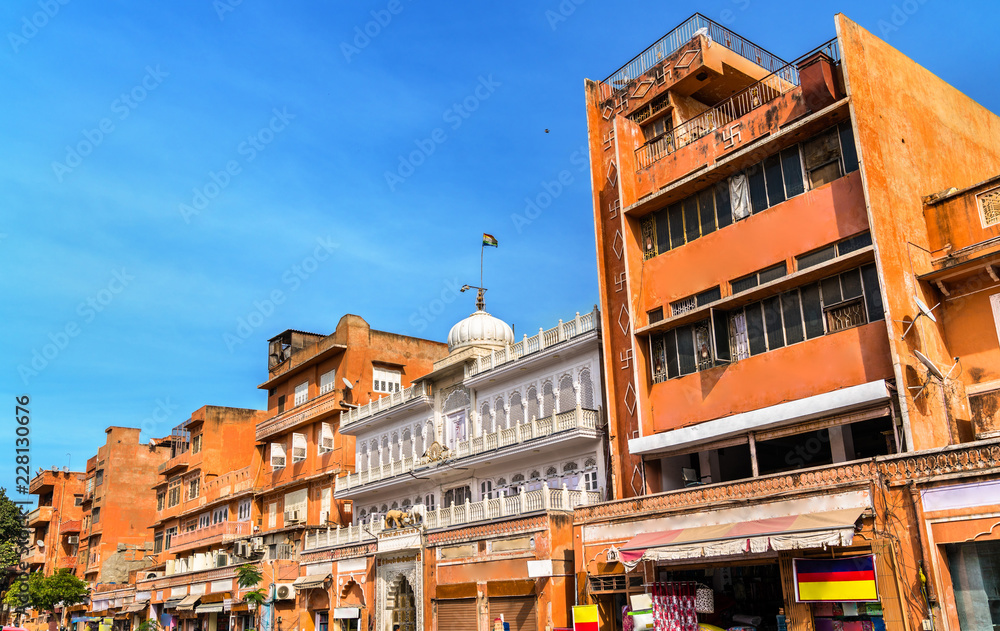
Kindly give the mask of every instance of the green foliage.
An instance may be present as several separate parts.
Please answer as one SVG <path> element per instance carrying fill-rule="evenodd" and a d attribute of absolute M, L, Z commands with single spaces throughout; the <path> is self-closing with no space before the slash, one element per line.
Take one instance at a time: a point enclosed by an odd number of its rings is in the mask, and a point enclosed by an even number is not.
<path fill-rule="evenodd" d="M 87 583 L 76 577 L 67 570 L 64 569 L 46 578 L 41 572 L 34 572 L 27 577 L 18 579 L 4 597 L 4 603 L 13 608 L 25 606 L 41 611 L 53 612 L 57 604 L 62 603 L 67 606 L 75 605 L 84 601 L 88 593 Z M 27 580 L 27 590 L 21 586 Z M 26 593 L 26 601 L 21 600 Z"/>
<path fill-rule="evenodd" d="M 28 578 L 23 575 L 14 581 L 4 595 L 3 599 L 3 603 L 11 609 L 15 609 L 26 608 L 30 606 L 29 585 Z"/>
<path fill-rule="evenodd" d="M 162 628 L 158 621 L 154 619 L 148 619 L 144 620 L 138 624 L 135 631 L 161 631 Z"/>
<path fill-rule="evenodd" d="M 4 488 L 0 488 L 0 542 L 16 542 L 22 530 L 23 526 L 21 519 L 20 507 L 14 503 L 8 497 Z"/>
<path fill-rule="evenodd" d="M 255 587 L 264 579 L 261 571 L 257 566 L 250 564 L 244 564 L 237 569 L 237 577 L 238 585 L 244 589 Z"/>
<path fill-rule="evenodd" d="M 26 543 L 27 532 L 22 524 L 20 507 L 7 497 L 5 489 L 0 488 L 0 592 L 8 592 L 16 576 L 17 566 L 20 561 L 20 543 Z"/>

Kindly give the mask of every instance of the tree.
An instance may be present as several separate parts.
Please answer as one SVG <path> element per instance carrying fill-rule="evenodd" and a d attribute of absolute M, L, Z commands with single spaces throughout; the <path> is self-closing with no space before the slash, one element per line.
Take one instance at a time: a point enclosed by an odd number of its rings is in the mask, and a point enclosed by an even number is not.
<path fill-rule="evenodd" d="M 19 579 L 7 593 L 3 601 L 13 609 L 25 605 L 38 611 L 53 613 L 57 605 L 61 604 L 67 607 L 83 602 L 88 594 L 87 583 L 72 574 L 67 569 L 63 569 L 47 577 L 41 572 L 34 572 L 26 578 Z M 21 587 L 21 583 L 27 580 L 27 589 Z M 26 591 L 26 601 L 22 596 Z"/>
<path fill-rule="evenodd" d="M 7 593 L 17 574 L 17 567 L 20 561 L 20 555 L 19 550 L 22 543 L 26 543 L 27 532 L 22 521 L 23 515 L 19 506 L 9 499 L 4 488 L 0 488 L 0 593 Z"/>
<path fill-rule="evenodd" d="M 158 621 L 154 619 L 148 619 L 140 622 L 136 627 L 136 631 L 161 631 L 162 627 Z"/>
<path fill-rule="evenodd" d="M 250 564 L 244 564 L 237 569 L 237 580 L 238 586 L 242 589 L 247 589 L 254 588 L 250 591 L 245 592 L 244 597 L 248 603 L 253 603 L 255 611 L 255 626 L 259 626 L 259 618 L 262 607 L 266 601 L 266 596 L 263 590 L 259 586 L 263 579 L 263 575 L 261 571 L 257 566 Z"/>

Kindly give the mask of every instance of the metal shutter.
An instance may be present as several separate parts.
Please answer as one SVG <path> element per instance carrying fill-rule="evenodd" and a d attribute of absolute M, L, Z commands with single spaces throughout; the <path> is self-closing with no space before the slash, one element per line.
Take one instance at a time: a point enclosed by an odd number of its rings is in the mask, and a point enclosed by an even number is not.
<path fill-rule="evenodd" d="M 522 597 L 490 598 L 489 609 L 491 628 L 493 620 L 503 614 L 505 622 L 510 623 L 510 631 L 537 631 L 536 610 L 536 596 Z"/>
<path fill-rule="evenodd" d="M 477 618 L 476 599 L 440 600 L 436 600 L 437 620 L 437 631 L 478 631 Z"/>

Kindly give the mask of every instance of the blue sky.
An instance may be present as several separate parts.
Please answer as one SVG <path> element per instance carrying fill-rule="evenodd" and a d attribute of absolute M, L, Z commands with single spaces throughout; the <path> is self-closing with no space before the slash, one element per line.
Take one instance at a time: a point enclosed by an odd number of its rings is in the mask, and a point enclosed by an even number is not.
<path fill-rule="evenodd" d="M 452 324 L 473 310 L 474 295 L 458 295 L 454 287 L 477 281 L 481 232 L 495 234 L 501 246 L 486 252 L 487 309 L 514 325 L 518 335 L 589 309 L 598 301 L 582 80 L 604 78 L 696 10 L 788 60 L 834 37 L 833 13 L 845 13 L 993 111 L 1000 111 L 995 3 L 930 0 L 797 3 L 733 0 L 694 3 L 578 0 L 458 4 L 412 0 L 336 3 L 248 0 L 177 0 L 161 3 L 5 0 L 0 9 L 0 81 L 7 96 L 0 124 L 0 253 L 4 347 L 0 396 L 13 413 L 15 395 L 31 395 L 32 466 L 84 466 L 111 425 L 141 426 L 151 435 L 163 435 L 203 404 L 263 408 L 266 396 L 255 387 L 266 378 L 266 339 L 289 327 L 329 334 L 343 313 L 361 314 L 374 328 L 443 340 Z M 0 486 L 14 487 L 13 459 L 3 458 Z M 13 453 L 14 425 L 2 440 Z M 525 212 L 531 199 L 545 208 Z"/>

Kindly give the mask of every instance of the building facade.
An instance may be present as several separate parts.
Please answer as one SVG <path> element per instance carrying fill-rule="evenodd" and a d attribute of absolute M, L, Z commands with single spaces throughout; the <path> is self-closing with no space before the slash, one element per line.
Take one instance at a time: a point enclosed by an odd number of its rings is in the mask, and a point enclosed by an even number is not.
<path fill-rule="evenodd" d="M 702 619 L 726 627 L 737 614 L 800 630 L 876 620 L 890 629 L 916 629 L 932 619 L 937 628 L 961 629 L 962 599 L 935 588 L 952 564 L 946 546 L 931 547 L 919 503 L 924 492 L 935 506 L 995 514 L 995 501 L 937 489 L 953 474 L 990 489 L 997 472 L 993 395 L 998 353 L 996 314 L 987 302 L 1000 290 L 987 257 L 999 232 L 973 201 L 990 198 L 1000 160 L 1000 119 L 841 15 L 835 16 L 836 36 L 789 63 L 701 15 L 694 15 L 604 81 L 587 81 L 586 92 L 614 483 L 618 504 L 578 509 L 576 558 L 581 601 L 599 604 L 604 628 L 620 629 L 628 595 L 653 583 L 670 590 L 689 582 L 702 583 L 716 595 L 716 611 Z M 871 559 L 877 580 L 879 606 L 844 609 L 800 599 L 794 569 L 804 558 Z M 961 552 L 984 569 L 993 549 L 989 543 Z M 1000 536 L 988 527 L 976 542 Z M 993 603 L 984 592 L 966 600 Z M 932 512 L 939 524 L 956 517 Z"/>
<path fill-rule="evenodd" d="M 32 571 L 43 571 L 47 576 L 61 569 L 67 569 L 75 572 L 79 546 L 79 537 L 81 530 L 82 509 L 85 485 L 83 472 L 71 472 L 68 468 L 61 469 L 40 470 L 30 483 L 29 492 L 38 496 L 38 506 L 28 514 L 26 524 L 33 534 L 31 551 L 24 560 Z"/>

